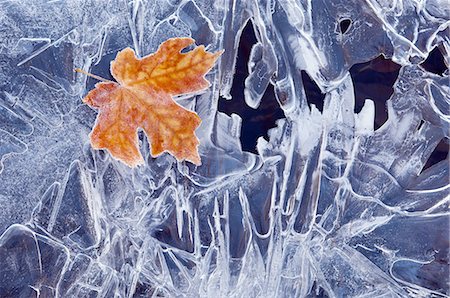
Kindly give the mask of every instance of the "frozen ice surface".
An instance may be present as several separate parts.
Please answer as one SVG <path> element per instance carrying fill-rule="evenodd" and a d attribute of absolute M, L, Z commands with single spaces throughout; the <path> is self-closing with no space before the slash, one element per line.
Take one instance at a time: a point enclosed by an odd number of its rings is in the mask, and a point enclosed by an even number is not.
<path fill-rule="evenodd" d="M 442 56 L 447 69 L 450 61 L 449 25 L 450 9 L 447 1 L 321 0 L 140 0 L 130 1 L 108 0 L 0 1 L 0 297 L 445 297 L 449 296 L 449 158 L 423 169 L 437 145 L 449 147 L 449 71 L 438 74 L 427 71 L 423 63 L 434 49 Z M 204 122 L 198 130 L 202 167 L 177 162 L 168 154 L 151 159 L 144 135 L 140 134 L 142 152 L 148 164 L 132 170 L 111 158 L 108 152 L 92 150 L 87 139 L 97 113 L 81 103 L 81 99 L 96 82 L 72 71 L 77 66 L 108 79 L 110 62 L 121 49 L 130 45 L 142 56 L 154 51 L 161 42 L 174 36 L 191 36 L 212 51 L 226 49 L 216 67 L 207 75 L 212 84 L 207 91 L 189 98 L 179 98 L 179 103 L 198 112 Z M 399 64 L 399 73 L 386 106 L 388 118 L 379 128 L 373 125 L 378 110 L 373 98 L 367 98 L 361 110 L 355 108 L 355 83 L 349 71 L 355 64 L 370 61 L 381 55 Z M 242 117 L 236 114 L 230 116 L 218 111 L 218 101 L 232 102 L 245 99 L 246 104 L 255 109 L 264 101 L 277 101 L 286 116 L 257 143 L 257 154 L 241 150 Z M 242 98 L 234 98 L 231 92 L 241 33 L 247 22 L 251 22 L 257 41 L 251 48 Z M 306 73 L 324 94 L 323 112 L 308 102 L 301 73 Z M 263 96 L 272 84 L 276 96 Z"/>

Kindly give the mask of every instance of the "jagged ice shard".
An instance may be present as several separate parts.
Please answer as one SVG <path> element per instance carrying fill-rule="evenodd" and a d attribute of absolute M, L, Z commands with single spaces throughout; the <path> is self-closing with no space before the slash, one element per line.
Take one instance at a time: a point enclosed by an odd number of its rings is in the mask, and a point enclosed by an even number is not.
<path fill-rule="evenodd" d="M 124 1 L 114 0 L 36 1 L 0 0 L 0 297 L 448 297 L 449 291 L 449 158 L 424 167 L 439 144 L 449 148 L 449 69 L 439 74 L 427 70 L 423 63 L 434 52 L 440 54 L 446 69 L 450 62 L 450 6 L 443 0 L 354 1 L 334 0 L 192 0 Z M 207 75 L 212 87 L 200 94 L 176 99 L 180 104 L 197 112 L 204 121 L 198 131 L 202 167 L 178 162 L 167 153 L 155 159 L 150 157 L 144 134 L 140 133 L 141 149 L 147 164 L 132 170 L 112 158 L 108 152 L 92 150 L 87 137 L 97 114 L 80 101 L 96 82 L 72 71 L 76 66 L 109 78 L 109 64 L 119 50 L 131 45 L 141 57 L 154 51 L 166 38 L 190 36 L 211 51 L 226 50 L 215 68 Z M 399 67 L 389 99 L 379 107 L 374 98 L 366 97 L 358 105 L 356 82 L 350 70 L 361 63 L 366 63 L 381 56 Z M 239 112 L 229 115 L 218 110 L 219 103 L 225 105 L 244 100 L 247 106 L 255 109 L 270 102 L 284 113 L 265 137 L 261 135 L 253 151 L 243 150 L 241 128 L 246 119 Z M 248 70 L 242 91 L 232 92 L 238 49 L 246 40 L 240 36 L 247 23 L 257 36 L 249 51 Z M 308 101 L 305 74 L 325 96 L 321 107 Z M 387 110 L 387 122 L 374 126 L 375 115 Z M 269 89 L 274 90 L 273 96 L 266 96 Z"/>

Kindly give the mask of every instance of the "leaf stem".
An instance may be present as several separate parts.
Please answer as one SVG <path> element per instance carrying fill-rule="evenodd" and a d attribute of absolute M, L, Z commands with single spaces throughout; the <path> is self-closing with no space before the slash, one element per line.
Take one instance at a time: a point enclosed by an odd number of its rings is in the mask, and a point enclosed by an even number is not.
<path fill-rule="evenodd" d="M 77 72 L 81 73 L 98 80 L 105 82 L 109 82 L 114 83 L 113 81 L 108 80 L 101 77 L 87 72 L 79 68 L 75 68 L 74 71 Z"/>

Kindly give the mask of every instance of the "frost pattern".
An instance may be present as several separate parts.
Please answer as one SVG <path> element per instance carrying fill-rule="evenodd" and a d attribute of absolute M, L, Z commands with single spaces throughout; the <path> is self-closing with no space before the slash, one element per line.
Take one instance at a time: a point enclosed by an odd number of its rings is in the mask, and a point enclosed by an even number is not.
<path fill-rule="evenodd" d="M 423 70 L 419 65 L 437 45 L 449 67 L 449 9 L 446 1 L 380 0 L 351 1 L 235 0 L 209 0 L 121 1 L 117 0 L 29 1 L 0 0 L 0 267 L 0 297 L 392 297 L 446 297 L 449 293 L 449 158 L 421 171 L 438 142 L 449 137 L 449 71 L 440 76 Z M 148 165 L 132 170 L 111 158 L 108 153 L 92 150 L 87 139 L 96 114 L 80 101 L 95 82 L 72 71 L 76 66 L 108 78 L 110 62 L 118 51 L 131 45 L 141 57 L 155 50 L 162 41 L 176 36 L 190 36 L 213 51 L 226 49 L 218 65 L 207 77 L 213 84 L 207 92 L 188 98 L 177 98 L 179 103 L 198 112 L 204 122 L 197 132 L 203 166 L 179 163 L 166 154 L 156 159 L 150 158 L 144 134 L 140 133 L 141 149 Z M 275 86 L 276 99 L 286 115 L 269 133 L 269 139 L 258 139 L 258 155 L 240 150 L 240 115 L 227 116 L 217 110 L 219 95 L 230 100 L 236 58 L 241 32 L 249 20 L 253 25 L 258 42 L 252 46 L 244 92 L 247 105 L 257 108 L 269 83 Z M 392 95 L 387 103 L 388 121 L 374 132 L 375 105 L 369 97 L 360 113 L 355 113 L 354 85 L 348 71 L 353 64 L 369 61 L 381 54 L 402 66 Z M 300 73 L 303 69 L 318 85 L 325 95 L 323 112 L 308 106 Z M 341 32 L 339 21 L 351 20 L 348 30 Z"/>

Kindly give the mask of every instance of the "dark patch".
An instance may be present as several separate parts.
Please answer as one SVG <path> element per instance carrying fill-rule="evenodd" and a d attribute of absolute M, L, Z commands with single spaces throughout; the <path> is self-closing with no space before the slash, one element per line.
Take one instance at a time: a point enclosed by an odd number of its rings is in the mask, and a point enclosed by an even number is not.
<path fill-rule="evenodd" d="M 380 127 L 388 120 L 388 114 L 386 104 L 387 100 L 390 98 L 394 91 L 393 86 L 397 79 L 401 66 L 395 63 L 391 59 L 386 59 L 381 55 L 376 58 L 368 62 L 353 65 L 349 70 L 354 84 L 355 100 L 355 107 L 354 112 L 359 113 L 364 105 L 365 99 L 370 99 L 374 101 L 375 107 L 375 114 L 374 127 L 376 131 Z"/>
<path fill-rule="evenodd" d="M 448 139 L 444 138 L 438 144 L 428 159 L 424 167 L 423 166 L 422 172 L 436 164 L 440 162 L 449 158 L 449 143 Z"/>
<path fill-rule="evenodd" d="M 325 94 L 323 94 L 318 86 L 315 81 L 310 78 L 306 71 L 302 70 L 301 72 L 301 76 L 303 85 L 305 92 L 307 101 L 310 108 L 311 108 L 311 104 L 313 104 L 318 108 L 320 112 L 323 112 L 323 110 Z"/>
<path fill-rule="evenodd" d="M 182 228 L 181 239 L 178 233 L 177 216 L 176 212 L 172 212 L 165 222 L 160 225 L 152 231 L 152 236 L 161 242 L 167 244 L 168 246 L 177 248 L 184 251 L 192 253 L 194 249 L 189 229 L 187 229 L 185 225 L 183 229 Z M 184 211 L 182 215 L 185 224 L 187 225 L 188 221 L 188 216 Z"/>
<path fill-rule="evenodd" d="M 275 121 L 285 117 L 284 113 L 275 99 L 275 95 L 273 85 L 269 84 L 262 98 L 260 106 L 256 109 L 251 108 L 244 102 L 244 84 L 245 80 L 248 75 L 248 63 L 252 46 L 257 42 L 251 21 L 249 21 L 243 30 L 240 41 L 237 58 L 236 69 L 231 90 L 232 100 L 219 99 L 218 110 L 228 115 L 235 114 L 239 115 L 242 119 L 241 138 L 242 150 L 257 154 L 256 145 L 258 138 L 262 136 L 268 138 L 267 130 L 276 126 Z"/>
<path fill-rule="evenodd" d="M 423 121 L 425 120 L 421 120 L 417 128 L 417 131 L 419 131 L 422 127 L 425 122 Z"/>
<path fill-rule="evenodd" d="M 110 53 L 103 56 L 102 56 L 100 61 L 96 64 L 92 65 L 92 67 L 88 70 L 86 71 L 90 72 L 90 73 L 111 81 L 115 81 L 110 71 L 110 63 L 116 58 L 117 54 L 117 52 L 113 53 Z M 95 88 L 95 84 L 99 83 L 100 81 L 91 77 L 87 77 L 86 88 L 86 92 L 87 92 Z"/>
<path fill-rule="evenodd" d="M 352 23 L 352 20 L 350 19 L 343 19 L 339 21 L 339 28 L 341 33 L 344 34 L 348 31 L 349 28 Z"/>
<path fill-rule="evenodd" d="M 308 297 L 315 298 L 328 298 L 329 296 L 325 290 L 315 281 L 314 280 L 313 285 L 308 295 Z"/>
<path fill-rule="evenodd" d="M 421 67 L 427 71 L 438 75 L 443 76 L 444 72 L 447 70 L 447 66 L 446 66 L 444 57 L 438 46 L 436 46 L 429 54 L 427 58 L 424 62 L 420 64 Z"/>
<path fill-rule="evenodd" d="M 152 297 L 152 296 L 155 291 L 155 290 L 152 286 L 138 282 L 137 284 L 134 292 L 133 295 L 134 298 L 143 297 Z"/>

